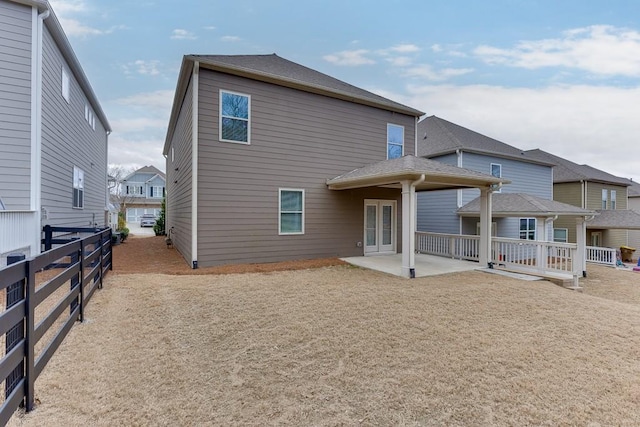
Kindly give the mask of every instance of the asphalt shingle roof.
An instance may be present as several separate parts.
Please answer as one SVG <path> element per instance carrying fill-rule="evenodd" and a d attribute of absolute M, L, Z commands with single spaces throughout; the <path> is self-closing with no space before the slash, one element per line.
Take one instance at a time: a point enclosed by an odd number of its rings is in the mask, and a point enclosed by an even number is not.
<path fill-rule="evenodd" d="M 494 193 L 492 196 L 492 213 L 496 216 L 548 216 L 563 215 L 580 216 L 593 215 L 594 211 L 584 209 L 575 206 L 552 200 L 545 199 L 528 194 L 518 193 Z M 478 197 L 460 208 L 456 211 L 461 215 L 468 214 L 479 214 L 480 210 L 480 198 Z"/>
<path fill-rule="evenodd" d="M 422 157 L 434 157 L 454 152 L 459 150 L 511 158 L 527 162 L 547 164 L 544 162 L 527 156 L 523 150 L 453 123 L 435 116 L 430 116 L 418 122 L 418 155 Z"/>
<path fill-rule="evenodd" d="M 275 54 L 266 55 L 188 55 L 184 58 L 200 62 L 201 66 L 214 69 L 220 69 L 224 72 L 246 76 L 252 78 L 316 93 L 323 93 L 327 95 L 349 100 L 353 102 L 379 106 L 388 109 L 419 117 L 423 115 L 423 112 L 375 94 L 320 72 L 283 58 Z"/>
<path fill-rule="evenodd" d="M 553 164 L 554 183 L 559 183 L 585 181 L 589 181 L 626 186 L 630 185 L 631 181 L 625 178 L 618 177 L 588 165 L 580 165 L 568 160 L 539 149 L 535 149 L 526 151 L 528 156 Z"/>
<path fill-rule="evenodd" d="M 587 222 L 587 228 L 592 229 L 631 229 L 640 230 L 640 214 L 632 210 L 598 210 L 598 215 L 593 219 Z"/>

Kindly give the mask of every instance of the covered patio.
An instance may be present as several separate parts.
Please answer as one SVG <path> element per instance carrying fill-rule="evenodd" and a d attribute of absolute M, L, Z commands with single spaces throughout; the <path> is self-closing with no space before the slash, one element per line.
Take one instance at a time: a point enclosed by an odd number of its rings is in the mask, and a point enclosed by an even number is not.
<path fill-rule="evenodd" d="M 401 276 L 411 278 L 416 277 L 416 192 L 450 189 L 473 188 L 480 188 L 480 223 L 479 266 L 488 266 L 491 261 L 490 233 L 491 217 L 491 196 L 494 191 L 509 181 L 486 174 L 410 155 L 367 165 L 326 181 L 328 189 L 337 191 L 373 187 L 395 188 L 402 192 L 402 224 Z"/>

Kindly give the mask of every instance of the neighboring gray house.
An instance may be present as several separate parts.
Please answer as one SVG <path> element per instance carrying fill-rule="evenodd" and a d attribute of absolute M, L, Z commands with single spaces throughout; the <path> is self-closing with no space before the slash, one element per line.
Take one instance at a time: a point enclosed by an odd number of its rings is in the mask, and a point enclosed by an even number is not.
<path fill-rule="evenodd" d="M 165 187 L 165 174 L 153 166 L 146 166 L 135 171 L 126 177 L 121 184 L 120 192 L 121 194 L 120 201 L 125 204 L 127 222 L 139 222 L 140 218 L 143 214 L 155 214 L 156 218 L 160 213 L 162 201 L 166 194 Z"/>
<path fill-rule="evenodd" d="M 55 15 L 46 1 L 30 0 L 0 0 L 0 265 L 6 264 L 6 254 L 16 252 L 30 255 L 39 254 L 42 225 L 89 227 L 106 225 L 107 187 L 107 139 L 111 129 L 104 113 Z"/>
<path fill-rule="evenodd" d="M 529 156 L 517 148 L 445 120 L 435 116 L 430 116 L 418 122 L 418 156 L 461 167 L 489 174 L 509 180 L 510 184 L 496 191 L 502 196 L 506 194 L 524 194 L 545 200 L 553 200 L 553 177 L 551 164 Z M 457 211 L 481 195 L 477 189 L 461 189 L 422 193 L 418 194 L 418 213 L 417 226 L 419 231 L 472 235 L 479 234 L 479 217 L 468 210 Z M 544 208 L 539 212 L 529 211 L 531 198 L 501 197 L 495 193 L 494 198 L 503 205 L 507 202 L 511 210 L 498 216 L 494 207 L 494 218 L 492 226 L 492 234 L 499 237 L 522 238 L 533 240 L 550 240 L 551 224 L 540 224 L 540 216 L 546 216 L 547 212 Z M 539 230 L 545 230 L 545 236 L 538 236 Z M 553 213 L 559 210 L 554 206 Z M 521 204 L 520 208 L 513 204 Z"/>
<path fill-rule="evenodd" d="M 415 157 L 416 125 L 421 112 L 274 55 L 207 56 L 189 55 L 183 59 L 163 153 L 167 159 L 167 204 L 166 223 L 175 247 L 193 267 L 237 263 L 251 263 L 338 256 L 350 256 L 403 252 L 403 274 L 409 276 L 413 265 L 416 191 L 446 188 L 482 187 L 484 198 L 490 197 L 489 186 L 504 181 L 495 177 Z M 488 258 L 488 233 L 484 233 L 484 245 L 480 248 L 481 260 Z"/>
<path fill-rule="evenodd" d="M 640 215 L 640 184 L 634 181 L 631 181 L 631 185 L 627 188 L 628 202 L 628 209 L 632 210 Z M 640 251 L 640 230 L 629 230 L 628 235 L 628 241 L 627 245 L 634 248 L 638 251 Z M 640 252 L 636 252 L 635 255 L 640 257 Z"/>

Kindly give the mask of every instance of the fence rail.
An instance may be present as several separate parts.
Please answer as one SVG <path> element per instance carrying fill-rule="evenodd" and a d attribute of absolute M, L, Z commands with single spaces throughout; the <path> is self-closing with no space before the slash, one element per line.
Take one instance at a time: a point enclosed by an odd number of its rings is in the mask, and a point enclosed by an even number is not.
<path fill-rule="evenodd" d="M 420 232 L 416 232 L 416 252 L 421 253 L 466 260 L 479 261 L 479 236 L 460 235 L 440 233 Z"/>
<path fill-rule="evenodd" d="M 586 261 L 588 262 L 606 265 L 615 266 L 617 265 L 617 253 L 616 249 L 599 247 L 587 246 L 586 249 Z"/>
<path fill-rule="evenodd" d="M 22 294 L 15 303 L 0 314 L 0 334 L 7 334 L 7 340 L 11 330 L 24 324 L 24 333 L 0 360 L 0 379 L 4 379 L 5 386 L 12 382 L 12 386 L 6 389 L 5 399 L 0 408 L 0 425 L 5 425 L 22 402 L 28 412 L 33 409 L 35 381 L 69 332 L 76 320 L 82 321 L 84 317 L 84 308 L 97 288 L 101 288 L 105 274 L 112 268 L 111 229 L 106 229 L 83 239 L 77 240 L 43 253 L 38 256 L 24 260 L 0 269 L 0 292 L 21 284 Z M 64 293 L 46 313 L 41 319 L 36 319 L 36 309 L 55 293 Z M 48 280 L 38 280 L 38 276 L 53 265 L 59 268 L 47 272 L 56 275 Z M 17 369 L 20 374 L 17 379 L 9 378 Z M 69 282 L 68 291 L 63 288 Z M 61 264 L 62 258 L 69 261 Z M 40 307 L 41 312 L 49 307 Z M 39 349 L 36 355 L 36 344 Z"/>

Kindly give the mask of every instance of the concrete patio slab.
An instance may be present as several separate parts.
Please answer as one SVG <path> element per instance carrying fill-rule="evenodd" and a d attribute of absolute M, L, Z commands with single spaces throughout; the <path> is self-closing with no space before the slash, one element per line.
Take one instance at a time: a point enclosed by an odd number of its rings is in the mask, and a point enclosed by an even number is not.
<path fill-rule="evenodd" d="M 480 268 L 478 262 L 466 261 L 422 254 L 415 254 L 415 269 L 416 277 L 422 277 L 465 271 L 475 270 Z M 350 264 L 369 269 L 375 270 L 402 277 L 402 254 L 395 254 L 391 255 L 383 255 L 352 257 L 340 258 L 344 261 Z"/>

